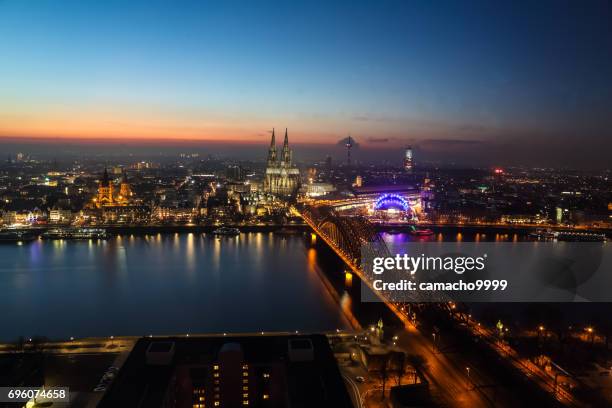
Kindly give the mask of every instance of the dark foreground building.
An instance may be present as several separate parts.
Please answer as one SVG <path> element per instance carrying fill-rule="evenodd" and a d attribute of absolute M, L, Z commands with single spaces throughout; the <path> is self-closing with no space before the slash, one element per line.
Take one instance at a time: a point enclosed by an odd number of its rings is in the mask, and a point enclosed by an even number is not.
<path fill-rule="evenodd" d="M 352 404 L 326 337 L 322 335 L 296 336 L 261 336 L 243 337 L 221 336 L 217 337 L 163 338 L 144 338 L 138 341 L 113 383 L 97 407 L 104 408 L 136 407 L 191 408 L 226 407 L 326 407 L 351 408 Z"/>

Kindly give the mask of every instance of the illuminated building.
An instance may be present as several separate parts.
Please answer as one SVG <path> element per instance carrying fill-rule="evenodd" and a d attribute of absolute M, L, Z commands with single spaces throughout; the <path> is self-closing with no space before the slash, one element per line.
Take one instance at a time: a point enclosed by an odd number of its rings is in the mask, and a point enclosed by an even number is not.
<path fill-rule="evenodd" d="M 147 206 L 141 205 L 124 205 L 102 206 L 102 220 L 106 223 L 116 223 L 121 224 L 140 223 L 149 221 L 151 213 L 151 209 Z"/>
<path fill-rule="evenodd" d="M 286 130 L 280 161 L 277 157 L 277 151 L 275 141 L 275 135 L 273 130 L 268 156 L 267 165 L 264 182 L 264 191 L 273 194 L 281 196 L 290 196 L 296 193 L 300 185 L 300 174 L 299 170 L 292 162 L 292 154 L 288 144 L 288 135 Z"/>
<path fill-rule="evenodd" d="M 431 180 L 427 174 L 423 181 L 421 192 L 420 191 L 422 209 L 426 212 L 429 208 L 434 199 L 433 184 Z"/>
<path fill-rule="evenodd" d="M 98 190 L 96 205 L 97 207 L 101 207 L 107 205 L 114 205 L 113 190 L 113 183 L 109 177 L 107 169 L 105 167 L 102 179 L 99 183 Z"/>
<path fill-rule="evenodd" d="M 102 178 L 99 183 L 98 187 L 97 196 L 94 200 L 95 207 L 100 208 L 112 206 L 127 206 L 132 204 L 134 194 L 128 181 L 126 173 L 123 174 L 120 184 L 118 195 L 115 195 L 115 187 L 112 180 L 110 178 L 107 169 L 105 168 Z"/>
<path fill-rule="evenodd" d="M 117 198 L 118 203 L 121 204 L 128 204 L 131 199 L 133 195 L 130 184 L 129 183 L 127 178 L 127 174 L 124 172 L 122 176 L 122 179 L 120 184 L 120 188 L 119 195 Z"/>
<path fill-rule="evenodd" d="M 354 197 L 352 205 L 354 206 L 363 205 L 370 206 L 372 210 L 377 211 L 381 210 L 382 206 L 388 206 L 392 204 L 392 207 L 404 211 L 408 210 L 414 214 L 419 214 L 422 210 L 421 193 L 417 187 L 410 185 L 383 185 L 379 186 L 372 186 L 354 187 L 353 190 Z"/>
<path fill-rule="evenodd" d="M 55 207 L 49 211 L 49 221 L 52 223 L 67 223 L 71 222 L 74 217 L 74 215 L 70 209 L 66 209 Z"/>
<path fill-rule="evenodd" d="M 308 197 L 318 197 L 323 196 L 332 192 L 337 191 L 334 185 L 330 183 L 316 182 L 312 182 L 314 183 L 309 183 L 301 187 L 300 191 L 304 193 Z"/>
<path fill-rule="evenodd" d="M 271 408 L 294 407 L 326 407 L 349 408 L 352 404 L 328 341 L 324 335 L 294 336 L 270 336 L 266 335 L 228 336 L 221 337 L 143 338 L 138 341 L 113 385 L 98 404 L 98 408 L 110 408 L 130 406 L 177 408 L 242 407 Z"/>
<path fill-rule="evenodd" d="M 355 187 L 362 187 L 363 185 L 363 180 L 361 176 L 359 175 L 357 175 L 355 179 L 354 186 Z"/>
<path fill-rule="evenodd" d="M 405 151 L 404 165 L 404 169 L 410 173 L 413 169 L 414 164 L 413 163 L 412 148 L 409 146 Z"/>

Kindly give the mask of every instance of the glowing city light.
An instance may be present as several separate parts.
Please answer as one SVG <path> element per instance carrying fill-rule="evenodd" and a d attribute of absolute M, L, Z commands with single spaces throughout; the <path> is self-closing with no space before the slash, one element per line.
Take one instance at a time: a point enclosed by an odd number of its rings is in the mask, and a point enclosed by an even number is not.
<path fill-rule="evenodd" d="M 374 205 L 374 210 L 381 210 L 387 208 L 391 206 L 398 206 L 402 208 L 402 210 L 407 211 L 410 209 L 410 205 L 406 199 L 400 195 L 396 194 L 384 194 L 378 197 Z"/>

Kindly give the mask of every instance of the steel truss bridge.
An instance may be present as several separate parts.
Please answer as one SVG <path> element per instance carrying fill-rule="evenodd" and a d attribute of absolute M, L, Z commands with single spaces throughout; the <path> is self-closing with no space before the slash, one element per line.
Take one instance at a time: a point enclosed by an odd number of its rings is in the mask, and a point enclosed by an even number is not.
<path fill-rule="evenodd" d="M 393 308 L 399 308 L 395 312 L 400 318 L 405 319 L 405 315 L 398 310 L 403 310 L 404 303 L 416 303 L 431 302 L 448 303 L 452 301 L 449 297 L 442 292 L 433 292 L 413 291 L 409 293 L 402 291 L 400 296 L 393 291 L 374 290 L 374 280 L 381 280 L 380 276 L 374 274 L 371 262 L 376 257 L 384 258 L 393 257 L 382 237 L 375 229 L 374 225 L 362 216 L 353 216 L 341 215 L 333 206 L 323 206 L 305 206 L 296 209 L 305 221 L 313 230 L 319 236 L 372 291 L 381 300 Z M 398 282 L 412 277 L 403 272 L 395 270 L 385 272 L 384 281 L 389 282 Z"/>
<path fill-rule="evenodd" d="M 293 208 L 315 232 L 371 290 L 380 300 L 386 304 L 407 327 L 413 324 L 406 314 L 407 304 L 429 302 L 435 302 L 452 314 L 456 303 L 443 292 L 433 292 L 413 291 L 408 297 L 405 290 L 401 297 L 390 291 L 374 290 L 374 280 L 380 279 L 367 263 L 375 257 L 391 257 L 392 255 L 382 237 L 365 217 L 340 215 L 336 206 L 330 203 L 326 205 L 303 205 Z M 499 341 L 493 330 L 485 328 L 470 318 L 466 321 L 472 333 L 487 342 L 490 347 L 498 353 L 501 358 L 506 358 L 521 372 L 551 394 L 558 401 L 567 406 L 580 406 L 570 391 L 561 387 L 537 366 L 517 354 L 515 350 Z M 397 272 L 395 277 L 391 275 L 392 271 L 385 271 L 385 282 L 392 282 L 406 279 L 408 275 Z"/>

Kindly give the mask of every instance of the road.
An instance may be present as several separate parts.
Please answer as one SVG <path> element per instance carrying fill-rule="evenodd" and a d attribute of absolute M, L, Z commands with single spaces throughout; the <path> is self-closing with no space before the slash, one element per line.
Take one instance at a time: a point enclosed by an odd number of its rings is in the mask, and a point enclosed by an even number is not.
<path fill-rule="evenodd" d="M 422 374 L 429 382 L 433 398 L 440 406 L 453 407 L 511 407 L 522 406 L 521 401 L 514 398 L 510 392 L 498 384 L 494 384 L 489 378 L 494 378 L 489 368 L 463 357 L 461 350 L 456 350 L 444 340 L 437 339 L 435 350 L 433 339 L 426 338 L 425 335 L 412 326 L 408 328 L 398 336 L 397 344 L 411 354 L 420 354 L 425 360 Z"/>
<path fill-rule="evenodd" d="M 410 354 L 421 354 L 426 361 L 424 373 L 431 386 L 434 396 L 442 406 L 457 407 L 486 407 L 490 406 L 501 407 L 506 406 L 511 407 L 529 404 L 530 400 L 521 400 L 523 394 L 508 388 L 507 384 L 501 384 L 495 383 L 499 376 L 494 370 L 494 366 L 488 362 L 481 362 L 482 358 L 473 358 L 467 359 L 461 350 L 452 353 L 445 350 L 441 353 L 432 351 L 432 340 L 415 328 L 402 311 L 394 304 L 390 302 L 378 291 L 373 288 L 369 279 L 355 263 L 352 255 L 337 246 L 335 242 L 320 231 L 314 221 L 302 214 L 303 219 L 364 283 L 403 321 L 407 328 L 400 336 L 398 345 L 402 347 Z M 549 390 L 546 383 L 530 372 L 528 376 L 544 389 Z M 500 358 L 506 358 L 515 363 L 515 356 L 499 354 Z M 521 371 L 522 366 L 517 361 L 516 368 Z M 476 386 L 469 386 L 470 382 Z"/>

